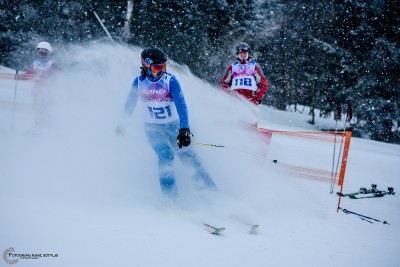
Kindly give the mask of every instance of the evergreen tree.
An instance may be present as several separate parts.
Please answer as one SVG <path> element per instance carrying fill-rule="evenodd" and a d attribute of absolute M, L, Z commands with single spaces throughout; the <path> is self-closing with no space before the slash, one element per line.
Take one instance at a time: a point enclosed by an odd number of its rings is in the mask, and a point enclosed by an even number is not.
<path fill-rule="evenodd" d="M 346 59 L 347 74 L 349 88 L 345 88 L 346 100 L 353 103 L 354 115 L 357 119 L 354 126 L 357 134 L 361 136 L 369 136 L 374 139 L 382 141 L 394 141 L 398 138 L 392 130 L 399 119 L 400 87 L 398 79 L 400 60 L 398 52 L 400 48 L 398 38 L 400 31 L 396 26 L 400 19 L 399 8 L 391 1 L 378 2 L 367 6 L 364 1 L 346 1 L 338 6 L 340 10 L 338 20 L 343 21 L 342 26 L 337 28 L 338 44 L 346 50 L 349 55 Z"/>

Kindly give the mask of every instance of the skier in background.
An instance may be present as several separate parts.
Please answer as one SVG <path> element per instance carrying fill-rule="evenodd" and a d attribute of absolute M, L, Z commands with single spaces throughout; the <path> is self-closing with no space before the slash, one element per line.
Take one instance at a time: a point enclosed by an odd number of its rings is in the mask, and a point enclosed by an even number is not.
<path fill-rule="evenodd" d="M 192 178 L 203 188 L 215 189 L 216 187 L 212 179 L 203 167 L 194 151 L 188 147 L 191 143 L 191 134 L 189 124 L 188 112 L 184 97 L 179 83 L 175 76 L 166 72 L 166 64 L 167 58 L 164 52 L 158 48 L 151 47 L 143 50 L 141 54 L 141 75 L 134 79 L 131 90 L 126 100 L 124 111 L 126 117 L 132 114 L 137 104 L 140 99 L 145 125 L 145 132 L 149 142 L 158 157 L 159 173 L 159 180 L 162 192 L 169 196 L 177 196 L 177 191 L 173 166 L 175 153 L 180 158 L 185 165 L 195 168 L 195 173 Z M 124 135 L 125 131 L 123 125 L 118 124 L 116 131 L 118 135 Z"/>
<path fill-rule="evenodd" d="M 55 73 L 56 69 L 56 65 L 53 61 L 50 56 L 53 51 L 52 46 L 47 42 L 40 42 L 36 48 L 36 58 L 30 66 L 27 72 L 21 75 L 22 80 L 34 79 L 35 84 L 32 92 L 34 109 L 34 119 L 36 127 L 43 126 L 45 120 L 47 116 L 46 111 L 49 101 L 50 94 L 49 90 L 45 85 L 45 80 Z"/>
<path fill-rule="evenodd" d="M 252 60 L 250 57 L 251 50 L 248 44 L 242 43 L 236 47 L 237 60 L 230 66 L 229 66 L 222 79 L 221 86 L 224 91 L 233 95 L 239 96 L 243 97 L 256 105 L 260 104 L 262 99 L 268 90 L 268 82 L 259 64 Z"/>

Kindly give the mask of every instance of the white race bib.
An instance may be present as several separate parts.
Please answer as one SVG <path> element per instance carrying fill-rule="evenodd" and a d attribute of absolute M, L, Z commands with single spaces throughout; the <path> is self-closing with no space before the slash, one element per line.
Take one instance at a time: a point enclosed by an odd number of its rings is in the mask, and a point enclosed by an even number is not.
<path fill-rule="evenodd" d="M 257 91 L 258 89 L 256 81 L 254 76 L 238 76 L 233 78 L 232 83 L 230 90 L 245 89 L 253 91 Z"/>
<path fill-rule="evenodd" d="M 174 102 L 156 102 L 152 101 L 150 102 L 143 102 L 142 104 L 143 108 L 143 112 L 144 122 L 149 123 L 163 124 L 175 121 L 179 119 L 176 108 Z"/>

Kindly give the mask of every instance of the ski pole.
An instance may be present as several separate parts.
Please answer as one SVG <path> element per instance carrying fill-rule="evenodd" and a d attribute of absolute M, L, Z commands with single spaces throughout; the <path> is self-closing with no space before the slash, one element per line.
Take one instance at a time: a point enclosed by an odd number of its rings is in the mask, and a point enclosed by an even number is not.
<path fill-rule="evenodd" d="M 346 209 L 338 208 L 341 209 L 344 213 L 348 214 L 352 214 L 358 216 L 362 219 L 365 220 L 365 219 L 372 220 L 378 222 L 383 222 L 381 223 L 386 224 L 390 225 L 387 221 L 383 221 L 373 218 L 367 216 L 354 212 L 350 211 Z"/>
<path fill-rule="evenodd" d="M 111 40 L 113 44 L 114 45 L 115 45 L 115 41 L 114 40 L 103 23 L 98 15 L 94 10 L 93 12 L 94 14 L 97 19 L 105 32 L 106 32 L 107 35 Z"/>
<path fill-rule="evenodd" d="M 202 146 L 218 147 L 221 148 L 226 146 L 223 145 L 208 144 L 206 144 L 206 143 L 192 142 L 192 144 Z"/>
<path fill-rule="evenodd" d="M 331 184 L 330 193 L 332 194 L 334 190 L 334 186 L 336 178 L 334 173 L 334 169 L 336 153 L 336 143 L 337 127 L 339 115 L 339 103 L 338 103 L 336 108 L 335 117 L 335 136 L 334 141 L 333 156 L 332 167 L 331 180 Z"/>
<path fill-rule="evenodd" d="M 13 107 L 12 124 L 12 130 L 14 127 L 14 122 L 15 114 L 16 98 L 17 90 L 17 86 L 19 79 L 18 73 L 19 71 L 17 68 L 15 78 L 16 79 L 14 91 Z"/>
<path fill-rule="evenodd" d="M 349 124 L 351 120 L 353 115 L 351 114 L 353 113 L 351 103 L 348 103 L 347 110 L 348 116 L 348 118 Z"/>
<path fill-rule="evenodd" d="M 191 143 L 194 145 L 203 146 L 215 147 L 220 148 L 225 148 L 230 149 L 243 153 L 260 158 L 265 159 L 265 156 L 256 153 L 252 153 L 242 149 L 234 147 L 222 145 L 211 144 L 195 142 L 192 141 Z"/>

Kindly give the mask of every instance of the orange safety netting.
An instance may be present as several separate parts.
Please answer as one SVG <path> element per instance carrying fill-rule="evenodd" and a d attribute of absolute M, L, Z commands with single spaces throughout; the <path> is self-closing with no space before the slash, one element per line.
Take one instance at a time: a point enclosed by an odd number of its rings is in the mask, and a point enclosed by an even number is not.
<path fill-rule="evenodd" d="M 305 139 L 309 141 L 320 141 L 330 143 L 335 145 L 340 145 L 340 153 L 338 151 L 337 164 L 341 159 L 340 170 L 335 169 L 333 165 L 331 170 L 291 163 L 283 162 L 279 160 L 274 160 L 274 162 L 295 177 L 298 177 L 304 179 L 329 183 L 336 182 L 338 186 L 342 186 L 344 179 L 351 136 L 351 131 L 302 131 L 304 132 L 296 131 L 290 131 L 272 130 L 263 128 L 259 128 L 255 126 L 247 126 L 250 128 L 255 130 L 261 134 L 271 136 L 268 141 L 270 142 L 274 135 L 286 136 L 290 138 L 296 138 Z M 332 154 L 321 155 L 322 157 L 332 157 Z M 341 151 L 343 151 L 343 155 L 341 155 Z M 310 162 L 310 166 L 314 163 Z"/>
<path fill-rule="evenodd" d="M 35 76 L 32 74 L 16 74 L 0 73 L 0 79 L 11 80 L 28 80 L 33 78 Z"/>
<path fill-rule="evenodd" d="M 275 135 L 279 135 L 288 136 L 296 138 L 309 139 L 318 141 L 322 141 L 332 143 L 339 142 L 338 137 L 343 136 L 345 132 L 325 131 L 302 132 L 288 131 L 272 130 L 260 128 L 257 130 L 261 133 L 267 133 L 267 132 Z"/>
<path fill-rule="evenodd" d="M 332 178 L 335 177 L 337 178 L 337 173 L 329 170 L 319 168 L 315 168 L 308 166 L 297 165 L 288 163 L 281 162 L 277 162 L 277 164 L 283 167 L 288 172 L 293 176 L 309 180 L 330 183 Z"/>

